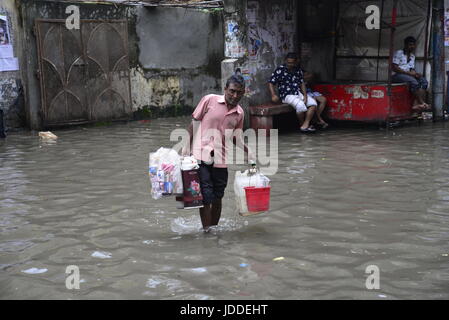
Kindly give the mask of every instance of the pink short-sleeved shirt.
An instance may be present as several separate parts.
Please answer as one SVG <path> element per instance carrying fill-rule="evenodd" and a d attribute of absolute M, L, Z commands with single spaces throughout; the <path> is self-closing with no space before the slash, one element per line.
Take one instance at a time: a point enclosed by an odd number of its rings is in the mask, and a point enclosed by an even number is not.
<path fill-rule="evenodd" d="M 243 129 L 244 112 L 240 105 L 238 105 L 229 110 L 227 106 L 223 95 L 217 95 L 211 94 L 203 97 L 192 114 L 193 119 L 198 120 L 194 122 L 193 156 L 199 160 L 208 162 L 211 160 L 210 153 L 213 149 L 214 153 L 214 167 L 221 168 L 226 168 L 226 155 L 229 147 L 225 142 L 225 136 L 226 130 L 230 130 Z"/>

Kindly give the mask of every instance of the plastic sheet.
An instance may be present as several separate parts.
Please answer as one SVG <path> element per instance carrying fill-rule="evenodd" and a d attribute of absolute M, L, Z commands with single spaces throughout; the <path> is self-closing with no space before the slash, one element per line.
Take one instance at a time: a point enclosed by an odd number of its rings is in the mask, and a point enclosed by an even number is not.
<path fill-rule="evenodd" d="M 183 190 L 180 166 L 181 164 L 181 158 L 175 150 L 166 148 L 160 148 L 155 152 L 149 154 L 149 174 L 151 186 L 151 194 L 153 199 L 159 199 L 165 196 L 170 196 L 176 194 L 182 194 Z"/>
<path fill-rule="evenodd" d="M 270 184 L 270 180 L 265 176 L 255 169 L 250 169 L 243 172 L 236 171 L 235 176 L 234 185 L 235 203 L 236 201 L 237 212 L 242 216 L 246 216 L 261 213 L 261 212 L 253 213 L 255 212 L 249 212 L 247 205 L 246 195 L 244 187 L 257 187 L 255 188 L 268 187 Z"/>

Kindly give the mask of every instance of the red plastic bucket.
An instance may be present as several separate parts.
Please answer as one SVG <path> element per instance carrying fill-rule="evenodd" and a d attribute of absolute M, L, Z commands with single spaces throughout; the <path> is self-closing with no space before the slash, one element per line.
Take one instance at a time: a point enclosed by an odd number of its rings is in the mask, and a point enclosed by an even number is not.
<path fill-rule="evenodd" d="M 271 187 L 258 187 L 260 188 L 252 187 L 244 187 L 245 191 L 248 210 L 250 212 L 260 212 L 269 210 L 270 196 L 270 191 Z"/>

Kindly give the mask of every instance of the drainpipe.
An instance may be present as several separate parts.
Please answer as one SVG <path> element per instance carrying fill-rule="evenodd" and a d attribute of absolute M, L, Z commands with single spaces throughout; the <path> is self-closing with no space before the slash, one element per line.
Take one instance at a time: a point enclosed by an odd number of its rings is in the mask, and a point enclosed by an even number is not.
<path fill-rule="evenodd" d="M 4 114 L 2 109 L 0 109 L 0 138 L 6 138 L 5 128 L 4 119 Z"/>
<path fill-rule="evenodd" d="M 433 36 L 433 50 L 434 56 L 432 68 L 432 74 L 433 118 L 434 121 L 440 121 L 444 119 L 443 109 L 444 107 L 445 74 L 444 43 L 444 4 L 443 0 L 433 0 L 433 28 L 432 32 Z"/>

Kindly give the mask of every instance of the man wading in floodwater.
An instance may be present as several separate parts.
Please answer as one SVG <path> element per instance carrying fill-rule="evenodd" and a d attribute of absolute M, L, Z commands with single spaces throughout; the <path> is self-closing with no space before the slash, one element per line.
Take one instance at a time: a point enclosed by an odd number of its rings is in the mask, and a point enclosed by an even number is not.
<path fill-rule="evenodd" d="M 232 142 L 243 147 L 244 151 L 248 153 L 248 157 L 251 164 L 255 164 L 255 159 L 243 141 L 242 134 L 244 119 L 244 111 L 238 104 L 245 92 L 245 85 L 243 77 L 239 75 L 233 75 L 227 80 L 223 95 L 210 94 L 203 97 L 192 114 L 192 122 L 188 129 L 190 137 L 190 144 L 193 148 L 193 156 L 200 162 L 199 175 L 204 207 L 199 209 L 204 232 L 208 232 L 210 227 L 218 224 L 222 209 L 222 200 L 228 179 L 227 162 L 232 159 L 227 160 L 228 146 L 225 137 L 233 137 Z M 184 147 L 182 154 L 187 155 L 190 148 Z"/>

